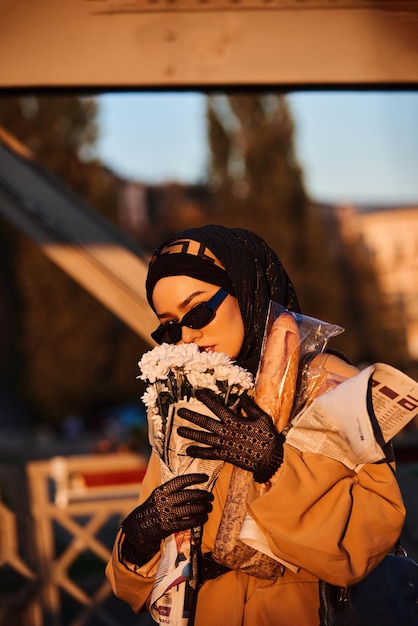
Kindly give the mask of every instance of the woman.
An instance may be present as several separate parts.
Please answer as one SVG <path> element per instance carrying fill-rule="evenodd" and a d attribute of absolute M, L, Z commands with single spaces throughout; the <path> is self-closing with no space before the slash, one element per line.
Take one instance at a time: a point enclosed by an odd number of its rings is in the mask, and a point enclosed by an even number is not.
<path fill-rule="evenodd" d="M 357 582 L 382 560 L 395 544 L 401 531 L 405 514 L 402 498 L 389 463 L 366 464 L 357 474 L 336 461 L 320 455 L 303 453 L 288 445 L 267 416 L 246 396 L 241 405 L 254 428 L 254 453 L 242 454 L 237 446 L 242 420 L 236 413 L 225 414 L 209 394 L 203 392 L 199 398 L 228 423 L 224 436 L 213 432 L 200 435 L 192 431 L 200 418 L 188 411 L 183 415 L 190 420 L 190 428 L 179 429 L 179 433 L 206 445 L 210 458 L 226 461 L 211 494 L 198 486 L 207 478 L 203 475 L 180 476 L 162 486 L 158 460 L 152 454 L 146 476 L 141 486 L 140 505 L 123 522 L 106 572 L 115 594 L 129 603 L 135 612 L 148 605 L 161 553 L 162 541 L 168 534 L 203 524 L 202 551 L 208 562 L 197 598 L 194 626 L 319 626 L 318 580 L 323 579 L 337 585 L 348 585 Z M 277 256 L 260 237 L 248 231 L 211 225 L 182 232 L 157 250 L 150 263 L 146 287 L 148 300 L 161 323 L 153 335 L 158 342 L 196 343 L 201 350 L 225 352 L 242 366 L 255 372 L 259 361 L 269 301 L 276 301 L 292 311 L 300 311 L 293 286 Z M 268 481 L 276 473 L 275 483 L 269 491 L 249 504 L 249 512 L 267 538 L 270 550 L 291 567 L 283 567 L 275 580 L 259 578 L 237 569 L 210 567 L 210 560 L 227 495 L 233 466 L 245 468 L 253 474 L 255 485 Z M 351 377 L 358 370 L 332 354 L 328 365 L 341 377 Z M 210 303 L 200 308 L 211 313 L 196 320 L 195 306 Z M 190 446 L 189 455 L 200 456 L 202 448 Z"/>

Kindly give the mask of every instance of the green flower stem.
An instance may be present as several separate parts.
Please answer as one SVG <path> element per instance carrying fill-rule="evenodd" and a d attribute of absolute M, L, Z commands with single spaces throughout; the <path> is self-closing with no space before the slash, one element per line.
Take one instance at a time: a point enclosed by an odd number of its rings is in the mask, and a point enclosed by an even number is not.
<path fill-rule="evenodd" d="M 161 418 L 166 420 L 167 417 L 168 416 L 164 415 L 164 408 L 163 404 L 161 400 L 160 394 L 158 392 L 157 383 L 154 384 L 157 394 L 157 401 L 160 417 L 161 415 Z"/>

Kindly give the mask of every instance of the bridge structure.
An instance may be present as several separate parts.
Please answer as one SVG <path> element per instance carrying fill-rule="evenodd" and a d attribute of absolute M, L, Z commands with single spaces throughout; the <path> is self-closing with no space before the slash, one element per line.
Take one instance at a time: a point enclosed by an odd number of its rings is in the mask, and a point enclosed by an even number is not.
<path fill-rule="evenodd" d="M 0 95 L 46 93 L 98 94 L 113 91 L 144 91 L 264 89 L 288 91 L 307 89 L 416 89 L 418 85 L 418 4 L 416 0 L 90 0 L 18 2 L 14 0 L 0 0 Z M 70 575 L 74 563 L 82 553 L 88 550 L 104 563 L 109 556 L 109 547 L 98 539 L 98 533 L 112 516 L 122 516 L 135 505 L 143 468 L 138 458 L 116 459 L 112 469 L 107 458 L 58 459 L 29 463 L 26 469 L 33 528 L 34 559 L 23 560 L 14 511 L 0 501 L 0 567 L 10 567 L 27 581 L 24 591 L 30 599 L 26 616 L 28 626 L 61 626 L 65 622 L 58 592 L 63 590 L 80 604 L 81 612 L 74 616 L 73 626 L 87 625 L 93 612 L 106 624 L 121 623 L 101 610 L 111 591 L 103 582 L 94 593 L 75 584 Z M 119 231 L 64 185 L 39 166 L 34 156 L 4 129 L 0 130 L 0 217 L 7 220 L 36 242 L 45 254 L 146 341 L 156 322 L 147 304 L 144 287 L 147 262 L 146 254 L 126 240 Z M 60 554 L 53 548 L 53 530 L 58 524 L 71 538 L 66 548 Z M 417 545 L 414 512 L 407 528 L 411 545 Z M 128 471 L 134 474 L 134 483 L 125 480 L 124 491 L 114 477 Z M 90 482 L 99 473 L 101 482 Z M 415 499 L 407 503 L 413 512 Z M 415 493 L 415 483 L 407 493 Z"/>
<path fill-rule="evenodd" d="M 102 93 L 114 90 L 228 90 L 240 88 L 253 89 L 382 89 L 416 88 L 418 84 L 418 3 L 414 0 L 89 0 L 20 2 L 0 0 L 0 21 L 3 27 L 0 42 L 0 94 L 46 92 Z M 0 214 L 37 242 L 45 254 L 150 343 L 149 334 L 155 322 L 146 302 L 144 287 L 147 260 L 140 250 L 133 249 L 115 228 L 108 224 L 71 192 L 36 165 L 36 158 L 9 136 L 6 129 L 0 135 Z"/>

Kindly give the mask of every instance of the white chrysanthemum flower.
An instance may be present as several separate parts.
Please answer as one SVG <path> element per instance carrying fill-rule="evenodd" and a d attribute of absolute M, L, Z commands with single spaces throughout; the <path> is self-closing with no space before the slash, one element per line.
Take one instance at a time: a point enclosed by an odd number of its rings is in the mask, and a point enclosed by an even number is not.
<path fill-rule="evenodd" d="M 181 368 L 191 360 L 195 357 L 194 356 L 198 350 L 198 348 L 195 344 L 183 343 L 178 345 L 172 344 L 162 344 L 159 348 L 164 347 L 164 350 L 160 351 L 159 357 L 170 369 Z"/>
<path fill-rule="evenodd" d="M 193 355 L 193 358 L 188 361 L 185 365 L 184 370 L 187 375 L 190 372 L 195 371 L 204 372 L 208 370 L 209 368 L 207 364 L 206 353 L 199 350 Z"/>
<path fill-rule="evenodd" d="M 253 383 L 253 378 L 250 372 L 236 365 L 231 366 L 227 372 L 227 376 L 228 386 L 237 386 L 243 389 L 248 389 L 252 387 Z"/>
<path fill-rule="evenodd" d="M 154 385 L 159 381 L 167 379 L 170 371 L 170 369 L 164 362 L 159 362 L 154 364 L 152 368 L 147 371 L 145 370 L 143 376 L 142 374 L 139 378 Z"/>
<path fill-rule="evenodd" d="M 192 371 L 188 373 L 187 378 L 193 388 L 207 388 L 219 393 L 219 389 L 216 383 L 216 380 L 211 372 L 206 372 Z"/>
<path fill-rule="evenodd" d="M 253 378 L 251 374 L 234 363 L 226 354 L 218 352 L 201 352 L 196 344 L 162 344 L 144 354 L 138 363 L 140 374 L 137 378 L 149 383 L 141 399 L 147 408 L 147 412 L 150 432 L 150 440 L 159 454 L 163 454 L 167 418 L 170 405 L 182 400 L 197 402 L 194 396 L 194 389 L 201 388 L 209 389 L 220 395 L 229 406 L 236 400 L 236 396 L 253 386 Z"/>
<path fill-rule="evenodd" d="M 159 349 L 164 346 L 158 346 L 158 347 L 144 354 L 138 364 L 141 373 L 138 377 L 139 379 L 153 383 L 158 379 L 162 378 L 166 378 L 170 367 L 166 364 L 165 351 Z"/>
<path fill-rule="evenodd" d="M 194 344 L 181 344 L 177 345 L 170 345 L 171 350 L 169 350 L 166 357 L 166 361 L 170 368 L 184 368 L 188 366 L 188 364 L 194 360 L 199 352 L 198 347 Z"/>
<path fill-rule="evenodd" d="M 159 395 L 163 392 L 168 392 L 168 387 L 158 382 L 148 386 L 146 390 L 141 399 L 147 408 L 153 407 L 157 402 Z"/>
<path fill-rule="evenodd" d="M 227 365 L 223 364 L 219 364 L 215 367 L 214 371 L 214 375 L 218 381 L 228 381 L 229 375 L 230 377 L 230 372 L 231 368 L 236 367 L 231 364 Z"/>
<path fill-rule="evenodd" d="M 230 367 L 233 363 L 231 359 L 226 354 L 219 352 L 210 352 L 206 353 L 203 353 L 205 358 L 205 362 L 208 369 L 217 369 L 215 370 L 222 369 L 224 367 Z"/>

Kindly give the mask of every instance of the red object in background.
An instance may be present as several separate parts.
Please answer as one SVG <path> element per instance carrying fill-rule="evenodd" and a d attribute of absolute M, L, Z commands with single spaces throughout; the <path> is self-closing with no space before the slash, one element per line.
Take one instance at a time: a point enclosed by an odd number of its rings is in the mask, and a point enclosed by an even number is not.
<path fill-rule="evenodd" d="M 83 472 L 81 474 L 86 486 L 92 488 L 113 485 L 134 484 L 138 484 L 142 482 L 146 471 L 146 466 L 142 469 L 128 470 L 120 470 L 112 472 L 89 473 Z"/>

